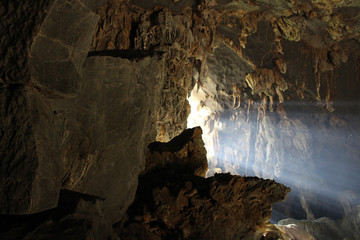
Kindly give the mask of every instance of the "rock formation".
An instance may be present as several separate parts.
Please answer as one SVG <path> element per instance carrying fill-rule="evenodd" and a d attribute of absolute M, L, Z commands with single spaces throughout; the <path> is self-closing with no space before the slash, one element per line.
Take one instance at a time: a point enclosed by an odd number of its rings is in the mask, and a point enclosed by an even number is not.
<path fill-rule="evenodd" d="M 198 127 L 191 129 L 187 129 L 167 143 L 155 142 L 149 144 L 146 159 L 146 166 L 142 174 L 143 175 L 160 168 L 166 168 L 168 172 L 170 170 L 179 173 L 186 172 L 187 174 L 205 177 L 208 168 L 208 164 L 206 158 L 206 151 L 203 145 L 202 134 L 202 129 Z"/>
<path fill-rule="evenodd" d="M 359 159 L 360 139 L 359 118 L 360 34 L 359 1 L 328 0 L 324 1 L 296 0 L 257 1 L 220 0 L 40 0 L 33 3 L 16 0 L 5 0 L 0 3 L 0 122 L 0 214 L 35 214 L 60 207 L 59 197 L 66 189 L 102 199 L 103 208 L 99 213 L 109 225 L 121 221 L 135 198 L 139 173 L 146 175 L 151 166 L 158 166 L 159 160 L 171 165 L 174 148 L 178 153 L 177 159 L 183 159 L 185 153 L 192 152 L 201 158 L 192 158 L 187 167 L 199 166 L 191 179 L 191 189 L 198 189 L 198 183 L 203 181 L 215 187 L 232 182 L 241 184 L 242 178 L 218 175 L 210 180 L 201 180 L 206 168 L 201 159 L 206 152 L 193 146 L 177 151 L 183 143 L 175 140 L 165 145 L 157 143 L 147 147 L 153 141 L 167 142 L 185 130 L 190 122 L 203 128 L 210 176 L 217 172 L 250 175 L 277 180 L 293 188 L 286 202 L 275 206 L 276 221 L 286 217 L 303 218 L 312 223 L 322 217 L 330 218 L 342 226 L 349 225 L 347 237 L 359 232 L 356 206 L 347 204 L 346 192 L 359 193 Z M 153 160 L 144 161 L 148 152 L 161 146 L 163 150 L 153 153 Z M 195 195 L 199 201 L 205 201 L 204 195 Z M 191 213 L 181 210 L 181 217 Z M 186 186 L 176 182 L 180 188 L 186 190 Z"/>
<path fill-rule="evenodd" d="M 227 174 L 220 174 L 210 178 L 205 178 L 207 167 L 206 151 L 201 137 L 202 133 L 201 128 L 188 129 L 168 143 L 156 142 L 149 144 L 146 159 L 146 168 L 139 177 L 139 183 L 134 203 L 130 206 L 124 218 L 113 229 L 106 213 L 106 198 L 65 190 L 61 191 L 57 207 L 43 212 L 29 215 L 0 215 L 0 236 L 5 239 L 120 239 L 151 239 L 220 239 L 225 235 L 229 239 L 251 239 L 260 238 L 269 226 L 268 222 L 271 216 L 271 204 L 283 200 L 290 189 L 272 180 L 266 180 L 255 177 L 246 178 Z"/>
<path fill-rule="evenodd" d="M 134 203 L 129 207 L 126 220 L 115 227 L 121 239 L 259 239 L 265 231 L 268 222 L 271 216 L 271 204 L 284 199 L 290 189 L 271 180 L 265 180 L 254 177 L 245 178 L 228 174 L 219 174 L 209 178 L 204 178 L 207 167 L 207 162 L 200 128 L 188 129 L 168 143 L 153 143 L 148 146 L 147 167 L 144 173 L 139 176 L 139 185 Z M 174 146 L 181 146 L 175 150 Z"/>

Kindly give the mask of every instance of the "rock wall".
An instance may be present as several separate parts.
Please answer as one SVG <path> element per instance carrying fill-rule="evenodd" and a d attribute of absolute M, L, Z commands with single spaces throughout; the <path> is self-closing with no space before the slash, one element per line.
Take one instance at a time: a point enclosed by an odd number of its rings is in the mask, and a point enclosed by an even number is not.
<path fill-rule="evenodd" d="M 28 54 L 34 37 L 38 31 L 49 7 L 50 1 L 39 1 L 31 7 L 27 4 L 22 4 L 17 1 L 7 1 L 2 3 L 2 19 L 1 23 L 4 33 L 1 38 L 1 74 L 0 78 L 1 92 L 1 113 L 0 118 L 1 123 L 0 148 L 1 170 L 1 198 L 2 212 L 16 212 L 21 213 L 37 211 L 40 205 L 47 207 L 54 207 L 59 193 L 52 191 L 49 195 L 50 203 L 42 201 L 41 197 L 33 197 L 31 191 L 34 181 L 41 181 L 40 178 L 32 174 L 39 164 L 37 153 L 36 144 L 45 140 L 38 134 L 34 134 L 34 130 L 44 127 L 49 127 L 51 121 L 51 114 L 47 113 L 48 107 L 43 102 L 43 96 L 37 94 L 37 90 L 33 87 L 27 87 L 30 80 L 28 61 Z M 58 187 L 58 183 L 50 182 L 46 182 L 43 187 L 48 188 Z M 52 155 L 53 148 L 50 146 L 47 156 Z M 51 169 L 47 174 L 52 175 L 54 169 Z M 40 192 L 39 186 L 37 185 L 34 190 Z M 49 116 L 50 119 L 41 117 L 39 116 Z M 40 127 L 41 122 L 46 125 Z M 44 150 L 40 145 L 40 152 Z"/>
<path fill-rule="evenodd" d="M 193 87 L 203 69 L 204 58 L 206 52 L 211 52 L 213 47 L 216 15 L 211 14 L 204 4 L 194 5 L 189 1 L 183 1 L 176 3 L 169 1 L 156 2 L 146 1 L 118 1 L 112 0 L 97 12 L 101 16 L 91 49 L 96 51 L 111 50 L 124 50 L 133 49 L 139 51 L 159 51 L 164 53 L 165 63 L 165 84 L 162 89 L 161 106 L 157 113 L 157 140 L 168 141 L 186 128 L 186 120 L 191 108 L 186 99 L 187 94 Z"/>
<path fill-rule="evenodd" d="M 127 207 L 133 200 L 137 185 L 137 175 L 145 166 L 145 146 L 156 137 L 155 125 L 157 112 L 160 105 L 161 90 L 165 82 L 165 63 L 161 52 L 153 51 L 136 58 L 129 57 L 129 52 L 114 51 L 110 52 L 91 51 L 91 43 L 100 17 L 93 11 L 104 4 L 97 1 L 53 1 L 42 24 L 33 33 L 23 37 L 32 44 L 27 54 L 22 57 L 26 62 L 26 68 L 16 74 L 27 74 L 21 83 L 10 82 L 10 77 L 4 77 L 1 89 L 1 130 L 1 212 L 15 214 L 34 213 L 57 207 L 60 189 L 69 189 L 101 197 L 106 199 L 104 214 L 109 222 L 113 222 L 121 218 Z M 16 11 L 17 9 L 9 3 L 8 11 Z M 4 73 L 11 75 L 12 68 L 8 67 L 9 71 Z"/>
<path fill-rule="evenodd" d="M 190 110 L 186 97 L 188 91 L 194 84 L 193 72 L 202 73 L 204 52 L 212 51 L 214 18 L 207 12 L 204 3 L 198 6 L 191 2 L 184 4 L 176 4 L 176 13 L 171 12 L 165 5 L 156 6 L 154 10 L 140 4 L 136 6 L 127 1 L 58 0 L 41 2 L 31 7 L 15 2 L 2 2 L 4 19 L 1 23 L 7 31 L 0 42 L 4 50 L 1 73 L 1 167 L 1 213 L 12 214 L 24 214 L 40 212 L 57 206 L 60 189 L 68 189 L 105 198 L 107 208 L 104 213 L 110 222 L 119 220 L 133 199 L 136 190 L 138 173 L 144 168 L 145 147 L 151 140 L 168 140 L 186 128 L 186 120 Z"/>

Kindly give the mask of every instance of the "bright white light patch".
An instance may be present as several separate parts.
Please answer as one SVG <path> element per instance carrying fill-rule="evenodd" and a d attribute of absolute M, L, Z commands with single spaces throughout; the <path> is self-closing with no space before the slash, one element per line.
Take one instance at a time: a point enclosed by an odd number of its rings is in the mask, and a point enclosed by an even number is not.
<path fill-rule="evenodd" d="M 220 145 L 215 143 L 218 139 L 218 131 L 222 129 L 222 125 L 219 121 L 215 121 L 212 127 L 210 127 L 211 123 L 216 118 L 216 114 L 223 111 L 222 107 L 215 100 L 211 94 L 206 92 L 206 89 L 200 88 L 196 85 L 192 91 L 190 97 L 187 98 L 191 107 L 191 112 L 188 118 L 187 123 L 187 127 L 190 128 L 198 126 L 202 128 L 203 132 L 202 136 L 205 146 L 207 153 L 207 158 L 209 165 L 209 170 L 214 170 L 211 172 L 222 172 L 214 168 L 216 164 L 216 160 L 214 159 L 215 153 L 215 146 Z M 208 78 L 208 83 L 213 81 Z"/>
<path fill-rule="evenodd" d="M 214 149 L 212 144 L 212 140 L 210 134 L 210 130 L 208 126 L 206 126 L 206 119 L 208 119 L 212 113 L 212 112 L 208 107 L 204 106 L 205 100 L 206 102 L 207 97 L 206 93 L 200 88 L 196 85 L 192 91 L 190 97 L 187 98 L 191 107 L 191 112 L 187 120 L 187 128 L 192 128 L 198 126 L 202 127 L 203 133 L 202 137 L 207 151 L 207 156 L 208 162 L 214 155 Z"/>

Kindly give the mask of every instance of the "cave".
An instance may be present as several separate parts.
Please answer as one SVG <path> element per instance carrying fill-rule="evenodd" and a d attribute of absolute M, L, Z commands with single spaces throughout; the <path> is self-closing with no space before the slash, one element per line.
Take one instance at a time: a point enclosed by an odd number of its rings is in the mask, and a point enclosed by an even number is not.
<path fill-rule="evenodd" d="M 109 0 L 41 0 L 35 1 L 5 0 L 0 3 L 1 28 L 0 51 L 0 239 L 81 239 L 162 240 L 187 239 L 191 240 L 280 239 L 360 239 L 360 2 L 356 0 Z"/>

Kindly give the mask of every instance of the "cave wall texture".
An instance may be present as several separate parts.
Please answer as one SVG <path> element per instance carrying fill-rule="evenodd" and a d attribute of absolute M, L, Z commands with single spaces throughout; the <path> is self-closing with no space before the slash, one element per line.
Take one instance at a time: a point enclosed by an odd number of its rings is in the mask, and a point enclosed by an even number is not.
<path fill-rule="evenodd" d="M 338 217 L 345 211 L 341 199 L 348 190 L 359 193 L 359 169 L 359 96 L 358 92 L 359 86 L 359 6 L 356 2 L 330 1 L 317 2 L 313 1 L 292 2 L 291 11 L 286 5 L 290 3 L 286 1 L 278 1 L 267 8 L 259 3 L 250 13 L 245 6 L 232 2 L 224 8 L 218 6 L 214 9 L 226 9 L 231 12 L 221 18 L 220 23 L 217 27 L 217 36 L 220 42 L 213 54 L 209 54 L 206 62 L 207 74 L 202 83 L 202 89 L 192 92 L 210 114 L 204 120 L 195 122 L 202 126 L 207 135 L 211 136 L 208 141 L 210 146 L 209 168 L 217 172 L 230 172 L 236 174 L 254 175 L 278 180 L 291 186 L 296 197 L 300 209 L 290 206 L 281 210 L 289 216 L 307 218 L 312 220 L 324 216 Z M 237 5 L 239 11 L 234 11 Z"/>
<path fill-rule="evenodd" d="M 181 133 L 186 127 L 191 108 L 187 99 L 191 95 L 201 98 L 200 107 L 209 111 L 207 118 L 197 119 L 213 148 L 207 148 L 210 174 L 217 171 L 282 180 L 286 179 L 296 193 L 291 199 L 301 207 L 286 205 L 278 207 L 290 217 L 301 216 L 311 221 L 330 213 L 328 208 L 334 204 L 348 215 L 357 212 L 358 198 L 342 196 L 333 203 L 318 197 L 314 192 L 319 188 L 329 190 L 340 181 L 349 184 L 350 196 L 360 193 L 358 176 L 360 151 L 359 130 L 360 23 L 360 1 L 327 0 L 323 1 L 308 0 L 246 1 L 222 0 L 100 0 L 42 0 L 31 2 L 14 0 L 0 2 L 0 52 L 0 214 L 33 214 L 58 207 L 60 191 L 72 190 L 100 198 L 89 202 L 99 208 L 102 224 L 113 224 L 121 220 L 135 198 L 139 173 L 145 169 L 146 146 L 154 141 L 166 142 Z M 316 173 L 325 165 L 335 166 L 330 183 Z M 360 220 L 355 217 L 348 225 L 356 225 Z M 355 230 L 347 229 L 351 237 L 356 238 Z M 230 142 L 232 147 L 222 146 L 220 142 Z M 289 165 L 295 174 L 289 177 Z"/>

